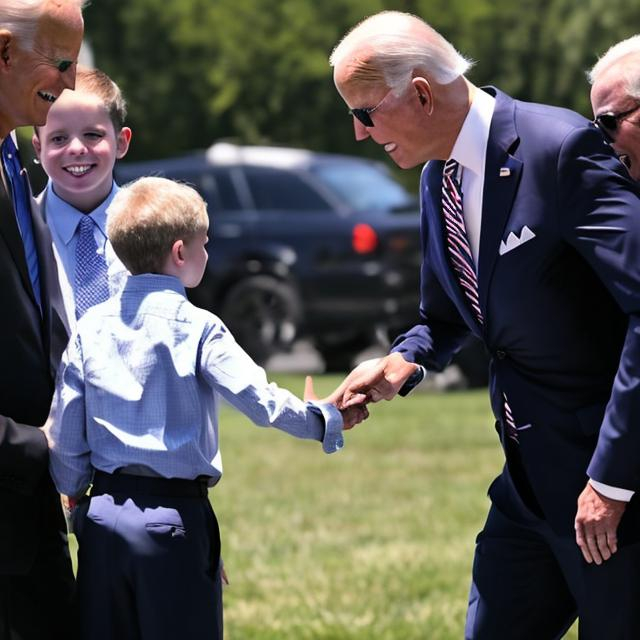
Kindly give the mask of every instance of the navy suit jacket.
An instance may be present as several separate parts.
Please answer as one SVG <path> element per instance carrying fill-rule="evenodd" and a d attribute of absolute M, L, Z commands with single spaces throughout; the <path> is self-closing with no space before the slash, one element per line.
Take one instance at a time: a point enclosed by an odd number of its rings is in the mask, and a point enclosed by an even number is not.
<path fill-rule="evenodd" d="M 572 533 L 577 499 L 589 477 L 613 486 L 640 491 L 640 193 L 598 131 L 586 119 L 568 110 L 514 100 L 492 87 L 484 89 L 497 98 L 487 148 L 478 267 L 479 297 L 485 325 L 479 326 L 449 265 L 443 233 L 441 206 L 442 161 L 426 164 L 421 180 L 423 262 L 420 311 L 422 322 L 395 341 L 393 350 L 431 370 L 442 370 L 470 331 L 483 340 L 491 357 L 490 393 L 497 429 L 506 454 L 506 467 L 489 490 L 493 501 L 507 513 L 520 499 L 560 533 Z M 502 395 L 506 394 L 518 429 L 519 446 L 505 437 Z M 635 496 L 621 524 L 621 542 L 638 536 Z"/>
<path fill-rule="evenodd" d="M 35 200 L 31 198 L 34 234 L 39 261 L 42 313 L 37 305 L 28 272 L 24 249 L 10 195 L 6 190 L 0 162 L 0 363 L 0 517 L 0 574 L 24 574 L 32 566 L 40 546 L 49 538 L 54 537 L 56 546 L 62 545 L 65 526 L 58 498 L 48 474 L 48 451 L 44 434 L 34 427 L 42 425 L 47 418 L 53 394 L 55 371 L 68 337 L 63 321 L 62 304 L 49 232 L 40 215 Z"/>

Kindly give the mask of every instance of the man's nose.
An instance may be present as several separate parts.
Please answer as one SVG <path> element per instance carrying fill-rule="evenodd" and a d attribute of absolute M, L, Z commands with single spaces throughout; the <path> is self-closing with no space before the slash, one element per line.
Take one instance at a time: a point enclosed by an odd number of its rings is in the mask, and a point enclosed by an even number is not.
<path fill-rule="evenodd" d="M 74 63 L 65 71 L 60 74 L 61 76 L 64 87 L 73 90 L 75 89 L 76 73 L 76 64 Z"/>
<path fill-rule="evenodd" d="M 354 116 L 353 117 L 354 133 L 356 141 L 361 141 L 367 139 L 370 135 L 368 128 L 362 123 Z"/>

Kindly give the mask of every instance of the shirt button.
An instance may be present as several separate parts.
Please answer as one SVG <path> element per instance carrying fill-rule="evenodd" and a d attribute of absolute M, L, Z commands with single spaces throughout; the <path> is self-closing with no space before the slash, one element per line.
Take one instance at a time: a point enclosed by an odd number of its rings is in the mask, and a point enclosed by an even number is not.
<path fill-rule="evenodd" d="M 506 358 L 507 356 L 506 352 L 504 350 L 500 349 L 496 350 L 496 357 L 500 360 L 502 360 Z"/>

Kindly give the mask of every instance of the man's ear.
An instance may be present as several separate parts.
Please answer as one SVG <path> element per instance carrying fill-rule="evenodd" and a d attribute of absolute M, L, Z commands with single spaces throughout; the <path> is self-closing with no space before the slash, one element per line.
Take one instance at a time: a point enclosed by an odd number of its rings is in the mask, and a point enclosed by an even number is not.
<path fill-rule="evenodd" d="M 433 111 L 433 95 L 431 86 L 429 82 L 425 77 L 417 76 L 412 79 L 412 84 L 417 94 L 417 97 L 423 109 L 426 109 L 427 115 L 431 115 Z"/>
<path fill-rule="evenodd" d="M 40 161 L 41 157 L 41 142 L 38 135 L 34 133 L 32 137 L 32 145 L 34 149 L 38 161 Z"/>
<path fill-rule="evenodd" d="M 128 127 L 123 127 L 120 131 L 117 136 L 116 157 L 117 159 L 121 159 L 125 156 L 128 151 L 130 143 L 132 136 L 132 130 Z"/>
<path fill-rule="evenodd" d="M 0 72 L 8 70 L 11 64 L 11 48 L 13 45 L 13 37 L 11 32 L 6 29 L 0 29 Z"/>

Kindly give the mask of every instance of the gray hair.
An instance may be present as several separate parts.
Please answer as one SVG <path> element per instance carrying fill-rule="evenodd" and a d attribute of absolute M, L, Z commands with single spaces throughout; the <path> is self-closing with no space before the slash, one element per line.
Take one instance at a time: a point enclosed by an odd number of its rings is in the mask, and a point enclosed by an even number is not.
<path fill-rule="evenodd" d="M 627 58 L 626 62 L 631 62 L 631 58 L 635 58 L 635 64 L 623 64 L 621 67 L 621 74 L 625 83 L 625 90 L 627 94 L 636 98 L 640 99 L 640 35 L 636 35 L 619 42 L 608 49 L 606 53 L 602 56 L 588 73 L 588 79 L 591 84 L 595 83 L 605 70 Z"/>
<path fill-rule="evenodd" d="M 48 0 L 0 0 L 0 28 L 9 30 L 20 43 L 21 47 L 28 48 L 32 47 L 38 27 L 38 21 L 42 14 Z M 68 0 L 72 4 L 76 4 L 81 10 L 85 5 L 88 0 Z"/>
<path fill-rule="evenodd" d="M 329 59 L 330 65 L 334 67 L 346 60 L 354 67 L 353 80 L 365 83 L 374 83 L 382 81 L 392 90 L 397 93 L 406 88 L 415 69 L 425 69 L 438 84 L 449 84 L 469 70 L 474 63 L 457 51 L 451 43 L 420 18 L 411 14 L 393 11 L 384 11 L 365 19 L 348 32 L 334 49 Z"/>

